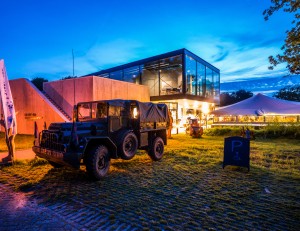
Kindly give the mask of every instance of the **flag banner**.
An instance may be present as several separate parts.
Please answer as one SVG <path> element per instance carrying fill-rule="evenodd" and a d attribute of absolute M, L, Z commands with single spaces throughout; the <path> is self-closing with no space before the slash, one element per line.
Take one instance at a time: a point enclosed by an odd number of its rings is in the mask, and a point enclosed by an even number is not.
<path fill-rule="evenodd" d="M 18 134 L 17 133 L 16 115 L 13 100 L 7 75 L 6 70 L 4 64 L 4 60 L 0 60 L 0 92 L 2 101 L 4 117 L 4 121 L 6 133 L 8 137 Z"/>

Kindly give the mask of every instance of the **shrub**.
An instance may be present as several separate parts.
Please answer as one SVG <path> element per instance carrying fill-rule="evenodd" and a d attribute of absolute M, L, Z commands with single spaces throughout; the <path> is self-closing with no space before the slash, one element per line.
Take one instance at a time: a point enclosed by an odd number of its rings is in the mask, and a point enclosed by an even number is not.
<path fill-rule="evenodd" d="M 236 127 L 227 127 L 223 128 L 213 128 L 204 130 L 204 134 L 210 136 L 236 136 L 240 135 L 240 129 L 242 128 Z"/>
<path fill-rule="evenodd" d="M 270 124 L 264 127 L 257 128 L 251 127 L 249 126 L 250 130 L 254 132 L 255 137 L 264 138 L 283 138 L 296 139 L 300 139 L 300 124 L 284 125 L 285 124 L 273 123 L 275 124 Z M 240 136 L 242 127 L 236 126 L 238 127 L 230 127 L 216 128 L 206 129 L 204 132 L 205 135 L 212 136 Z"/>
<path fill-rule="evenodd" d="M 276 124 L 270 124 L 263 128 L 263 132 L 260 132 L 260 136 L 261 135 L 265 138 L 284 138 L 299 139 L 300 137 L 300 124 L 296 124 L 288 125 L 280 124 L 274 123 Z"/>

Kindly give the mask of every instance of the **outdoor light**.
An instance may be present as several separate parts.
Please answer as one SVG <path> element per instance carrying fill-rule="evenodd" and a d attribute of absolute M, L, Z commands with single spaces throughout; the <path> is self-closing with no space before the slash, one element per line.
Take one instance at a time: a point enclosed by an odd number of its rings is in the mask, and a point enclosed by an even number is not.
<path fill-rule="evenodd" d="M 197 108 L 198 106 L 198 102 L 196 100 L 194 103 L 194 108 Z"/>
<path fill-rule="evenodd" d="M 182 110 L 181 109 L 183 108 L 179 108 L 178 113 L 178 118 L 182 118 L 183 114 L 182 116 Z"/>
<path fill-rule="evenodd" d="M 186 110 L 189 106 L 187 102 L 184 103 L 184 107 Z"/>
<path fill-rule="evenodd" d="M 205 117 L 205 126 L 207 129 L 207 123 L 208 125 L 207 118 L 209 111 L 209 104 L 205 102 L 202 104 L 202 111 Z"/>
<path fill-rule="evenodd" d="M 138 115 L 137 108 L 134 108 L 133 111 L 133 117 L 136 118 L 137 118 Z"/>
<path fill-rule="evenodd" d="M 209 112 L 209 104 L 205 102 L 202 104 L 202 111 L 204 114 L 208 114 Z"/>

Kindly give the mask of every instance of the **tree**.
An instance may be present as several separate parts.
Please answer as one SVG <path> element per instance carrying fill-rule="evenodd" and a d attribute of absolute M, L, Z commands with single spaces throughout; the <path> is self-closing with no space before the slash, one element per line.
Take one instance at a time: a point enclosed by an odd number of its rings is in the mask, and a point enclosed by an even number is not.
<path fill-rule="evenodd" d="M 293 101 L 297 101 L 300 102 L 300 83 L 299 85 L 289 86 L 287 86 L 281 89 L 273 95 L 275 97 L 281 99 Z"/>
<path fill-rule="evenodd" d="M 291 74 L 300 74 L 300 12 L 300 0 L 270 0 L 274 4 L 267 9 L 263 12 L 264 18 L 266 21 L 277 11 L 281 9 L 285 12 L 291 13 L 295 13 L 295 18 L 292 23 L 294 26 L 291 30 L 287 31 L 287 35 L 285 40 L 285 44 L 281 48 L 284 54 L 279 54 L 275 56 L 269 56 L 269 61 L 271 65 L 268 69 L 273 70 L 276 65 L 283 63 L 287 63 L 287 68 Z"/>
<path fill-rule="evenodd" d="M 240 101 L 244 100 L 253 96 L 253 93 L 252 92 L 241 89 L 242 90 L 239 90 L 235 92 L 232 93 L 233 97 L 234 97 L 236 102 L 240 102 Z"/>
<path fill-rule="evenodd" d="M 235 92 L 229 93 L 228 92 L 222 93 L 220 95 L 220 106 L 225 106 L 236 103 L 251 97 L 253 96 L 253 93 L 242 89 Z"/>
<path fill-rule="evenodd" d="M 41 77 L 36 77 L 32 79 L 31 82 L 41 91 L 43 91 L 43 84 L 44 82 L 48 82 L 48 80 Z"/>
<path fill-rule="evenodd" d="M 220 96 L 220 106 L 226 106 L 234 103 L 234 99 L 229 92 L 223 92 L 225 93 L 221 93 Z"/>

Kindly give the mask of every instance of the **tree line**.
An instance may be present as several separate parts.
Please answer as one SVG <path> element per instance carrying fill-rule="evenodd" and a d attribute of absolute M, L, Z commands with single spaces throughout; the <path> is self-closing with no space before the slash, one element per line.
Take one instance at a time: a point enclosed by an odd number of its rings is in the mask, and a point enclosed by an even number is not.
<path fill-rule="evenodd" d="M 220 94 L 220 106 L 225 106 L 233 104 L 241 101 L 251 97 L 254 95 L 251 91 L 247 91 L 242 89 L 234 92 L 225 92 Z M 280 99 L 292 101 L 300 102 L 300 85 L 295 85 L 293 86 L 287 86 L 281 89 L 273 94 L 273 97 Z"/>

